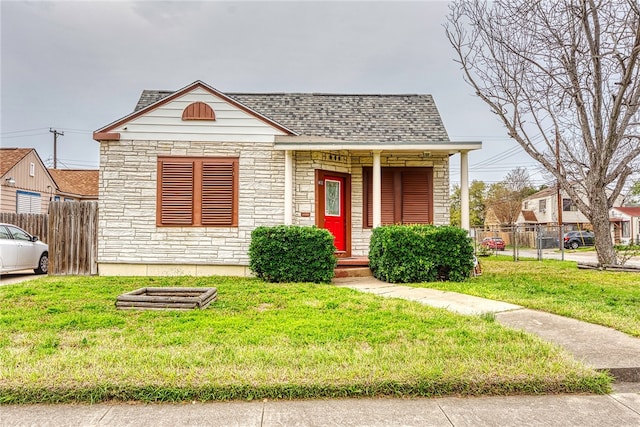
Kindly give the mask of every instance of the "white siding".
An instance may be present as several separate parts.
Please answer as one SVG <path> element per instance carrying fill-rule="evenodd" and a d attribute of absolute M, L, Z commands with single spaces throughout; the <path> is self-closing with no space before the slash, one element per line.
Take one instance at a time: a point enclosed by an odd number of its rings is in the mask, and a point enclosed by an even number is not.
<path fill-rule="evenodd" d="M 198 88 L 186 94 L 138 117 L 111 131 L 121 133 L 121 140 L 189 141 L 216 142 L 273 142 L 274 135 L 284 135 L 285 133 L 220 98 L 201 88 Z M 193 102 L 204 102 L 214 109 L 216 120 L 212 121 L 190 120 L 182 121 L 182 111 Z"/>

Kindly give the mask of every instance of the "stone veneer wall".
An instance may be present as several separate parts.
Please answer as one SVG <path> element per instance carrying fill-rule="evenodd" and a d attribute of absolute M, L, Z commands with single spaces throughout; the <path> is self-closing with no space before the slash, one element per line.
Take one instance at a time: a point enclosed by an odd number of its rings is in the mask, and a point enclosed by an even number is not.
<path fill-rule="evenodd" d="M 142 275 L 201 274 L 248 274 L 248 250 L 251 232 L 257 226 L 283 224 L 284 152 L 272 150 L 272 144 L 162 141 L 125 141 L 101 142 L 101 177 L 100 181 L 98 259 L 101 273 Z M 157 156 L 239 157 L 239 227 L 156 227 Z M 294 225 L 315 225 L 315 170 L 320 169 L 351 174 L 352 183 L 352 255 L 367 255 L 371 229 L 363 229 L 363 197 L 362 166 L 372 166 L 371 152 L 309 152 L 294 152 Z M 382 153 L 381 158 L 382 167 L 434 167 L 434 224 L 449 224 L 449 198 L 448 155 L 419 153 L 395 155 Z M 224 266 L 243 266 L 242 270 L 224 269 Z M 311 213 L 309 217 L 302 217 L 303 212 Z M 217 270 L 210 266 L 221 266 Z"/>
<path fill-rule="evenodd" d="M 101 172 L 99 204 L 99 227 L 98 262 L 108 270 L 108 265 L 146 264 L 155 265 L 248 265 L 248 247 L 252 230 L 259 225 L 275 225 L 283 223 L 284 166 L 284 152 L 274 151 L 271 143 L 220 143 L 165 141 L 127 141 L 101 142 Z M 239 157 L 239 198 L 238 227 L 156 227 L 157 156 Z M 174 274 L 191 274 L 192 269 L 177 269 Z"/>

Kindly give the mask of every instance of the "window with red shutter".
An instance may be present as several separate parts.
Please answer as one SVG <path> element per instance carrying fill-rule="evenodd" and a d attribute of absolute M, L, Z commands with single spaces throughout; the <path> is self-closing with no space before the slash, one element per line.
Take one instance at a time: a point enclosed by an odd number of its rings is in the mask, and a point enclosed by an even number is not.
<path fill-rule="evenodd" d="M 237 226 L 238 196 L 238 158 L 233 158 L 162 157 L 158 157 L 157 226 L 223 226 L 232 227 Z"/>
<path fill-rule="evenodd" d="M 381 219 L 383 225 L 394 224 L 429 224 L 433 222 L 433 171 L 431 167 L 419 168 L 385 168 L 381 169 L 381 205 L 382 215 Z M 365 228 L 371 228 L 373 223 L 372 213 L 373 209 L 372 198 L 372 167 L 363 167 L 364 201 L 363 207 L 364 215 L 364 224 Z"/>

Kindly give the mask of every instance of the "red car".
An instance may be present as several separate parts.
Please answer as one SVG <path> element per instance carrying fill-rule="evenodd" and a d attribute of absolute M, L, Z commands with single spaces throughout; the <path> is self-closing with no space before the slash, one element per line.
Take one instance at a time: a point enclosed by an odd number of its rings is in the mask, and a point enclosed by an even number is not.
<path fill-rule="evenodd" d="M 487 237 L 482 240 L 481 245 L 486 248 L 488 249 L 504 251 L 506 245 L 503 239 L 498 237 Z"/>

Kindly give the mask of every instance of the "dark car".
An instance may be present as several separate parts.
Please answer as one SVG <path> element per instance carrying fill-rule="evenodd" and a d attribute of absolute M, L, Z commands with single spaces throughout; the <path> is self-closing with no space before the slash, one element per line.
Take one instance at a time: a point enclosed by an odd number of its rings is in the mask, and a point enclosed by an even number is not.
<path fill-rule="evenodd" d="M 504 251 L 506 245 L 503 239 L 499 237 L 487 237 L 482 240 L 481 245 L 482 246 L 488 249 Z"/>
<path fill-rule="evenodd" d="M 595 243 L 594 235 L 593 232 L 587 231 L 570 231 L 564 235 L 564 247 L 567 249 L 576 249 L 581 246 L 593 246 Z"/>

